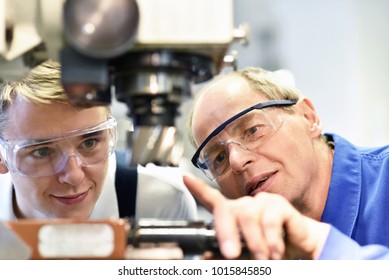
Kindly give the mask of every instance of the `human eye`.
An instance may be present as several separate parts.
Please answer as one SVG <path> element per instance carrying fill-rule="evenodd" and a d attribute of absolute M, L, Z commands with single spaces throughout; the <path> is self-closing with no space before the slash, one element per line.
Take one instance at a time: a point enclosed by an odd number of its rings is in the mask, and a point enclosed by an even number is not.
<path fill-rule="evenodd" d="M 49 147 L 44 146 L 46 147 L 41 147 L 32 149 L 30 152 L 31 155 L 36 158 L 44 158 L 49 156 L 55 151 Z"/>
<path fill-rule="evenodd" d="M 39 144 L 41 145 L 32 145 L 23 147 L 17 150 L 15 156 L 15 160 L 18 166 L 22 168 L 30 168 L 34 167 L 35 169 L 44 168 L 45 164 L 49 163 L 58 156 L 58 152 L 55 146 L 46 144 L 45 145 Z"/>
<path fill-rule="evenodd" d="M 266 128 L 265 130 L 266 125 L 262 123 L 255 122 L 255 123 L 248 124 L 243 133 L 243 137 L 245 141 L 254 141 L 262 137 L 266 134 Z"/>
<path fill-rule="evenodd" d="M 98 140 L 93 138 L 89 138 L 82 142 L 82 145 L 81 145 L 83 148 L 90 149 L 94 148 L 97 144 Z"/>
<path fill-rule="evenodd" d="M 109 150 L 109 133 L 98 132 L 96 133 L 89 134 L 89 137 L 83 139 L 78 147 L 78 151 L 82 156 L 86 158 L 90 158 L 91 160 L 96 159 L 104 158 L 107 154 Z"/>
<path fill-rule="evenodd" d="M 96 133 L 91 133 L 83 136 L 81 143 L 79 146 L 80 149 L 85 150 L 92 150 L 98 147 L 100 144 L 105 142 L 105 134 L 102 132 L 94 132 Z"/>
<path fill-rule="evenodd" d="M 258 126 L 252 126 L 254 127 L 250 127 L 248 130 L 247 128 L 246 134 L 247 136 L 251 136 L 257 134 L 259 129 Z"/>
<path fill-rule="evenodd" d="M 213 153 L 210 158 L 208 158 L 207 162 L 211 163 L 206 165 L 208 165 L 211 172 L 215 175 L 222 173 L 228 163 L 228 158 L 227 160 L 228 155 L 227 155 L 226 151 L 220 150 L 220 151 Z"/>
<path fill-rule="evenodd" d="M 210 171 L 212 173 L 215 175 L 219 174 L 225 170 L 226 165 L 228 165 L 228 155 L 225 147 L 222 141 L 218 143 L 213 143 L 213 145 L 207 149 L 205 151 L 202 157 L 203 161 Z"/>
<path fill-rule="evenodd" d="M 223 165 L 225 161 L 227 156 L 226 157 L 226 152 L 219 152 L 214 158 L 212 162 L 213 162 L 213 165 L 217 168 L 219 166 Z"/>

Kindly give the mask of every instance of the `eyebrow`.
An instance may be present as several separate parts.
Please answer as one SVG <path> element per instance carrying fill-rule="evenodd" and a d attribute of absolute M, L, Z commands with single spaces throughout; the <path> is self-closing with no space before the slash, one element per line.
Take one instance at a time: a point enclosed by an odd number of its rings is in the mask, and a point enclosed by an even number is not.
<path fill-rule="evenodd" d="M 234 127 L 234 128 L 238 129 L 239 128 L 243 125 L 249 121 L 254 118 L 254 113 L 256 113 L 259 111 L 251 111 L 246 114 L 241 116 L 232 122 L 227 125 L 226 127 L 227 127 L 233 123 L 236 123 Z"/>
<path fill-rule="evenodd" d="M 82 138 L 88 138 L 92 136 L 95 136 L 103 134 L 106 129 L 102 129 L 100 130 L 94 131 L 83 133 L 85 134 L 77 135 L 80 136 Z"/>
<path fill-rule="evenodd" d="M 49 142 L 55 142 L 60 140 L 69 138 L 74 137 L 78 137 L 84 139 L 95 136 L 103 134 L 103 131 L 104 129 L 100 130 L 94 131 L 84 133 L 79 135 L 75 135 L 62 137 L 54 138 L 46 138 L 28 139 L 24 139 L 17 145 L 20 146 L 35 146 Z"/>
<path fill-rule="evenodd" d="M 219 143 L 224 141 L 220 141 L 216 143 L 215 143 L 211 146 L 208 148 L 204 150 L 204 155 L 205 157 L 209 156 L 212 152 L 216 151 L 218 147 L 220 147 Z"/>
<path fill-rule="evenodd" d="M 37 139 L 24 139 L 17 144 L 19 146 L 33 146 L 38 145 L 42 143 L 52 141 L 49 139 L 42 139 L 44 138 L 40 139 L 39 138 Z"/>
<path fill-rule="evenodd" d="M 196 160 L 197 161 L 201 151 L 207 144 L 211 139 L 217 135 L 230 123 L 244 115 L 249 112 L 253 110 L 258 110 L 263 109 L 269 107 L 275 107 L 290 106 L 295 104 L 299 101 L 297 100 L 269 100 L 271 101 L 267 101 L 259 103 L 248 108 L 233 116 L 221 124 L 210 133 L 200 145 L 197 149 L 191 160 L 192 163 L 196 166 L 197 166 Z"/>
<path fill-rule="evenodd" d="M 219 137 L 221 133 L 225 132 L 228 134 L 230 134 L 234 135 L 235 131 L 246 124 L 247 123 L 254 118 L 254 114 L 260 112 L 258 111 L 253 111 L 241 116 L 230 123 L 218 134 L 213 137 Z M 208 154 L 215 150 L 219 146 L 218 143 L 223 142 L 225 142 L 225 140 L 218 141 L 214 144 L 212 144 L 212 140 L 211 140 L 207 143 L 211 145 L 208 149 L 204 150 L 204 155 Z M 228 128 L 232 123 L 236 123 L 235 124 L 233 128 L 232 133 L 229 133 Z"/>

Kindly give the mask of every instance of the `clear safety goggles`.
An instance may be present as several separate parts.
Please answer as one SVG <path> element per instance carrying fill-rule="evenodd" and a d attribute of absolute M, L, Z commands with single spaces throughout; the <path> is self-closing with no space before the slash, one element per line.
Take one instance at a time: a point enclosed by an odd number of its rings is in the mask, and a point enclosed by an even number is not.
<path fill-rule="evenodd" d="M 0 137 L 0 147 L 2 156 L 10 170 L 28 177 L 41 177 L 53 175 L 61 171 L 65 166 L 70 157 L 75 157 L 79 165 L 87 167 L 103 162 L 113 153 L 116 147 L 117 139 L 117 122 L 113 117 L 109 116 L 107 120 L 95 126 L 75 130 L 58 135 L 54 135 L 48 139 L 35 139 L 7 140 Z"/>
<path fill-rule="evenodd" d="M 229 154 L 231 145 L 235 145 L 245 150 L 250 151 L 254 150 L 267 141 L 270 137 L 276 133 L 283 124 L 283 117 L 275 107 L 290 106 L 298 102 L 294 100 L 272 100 L 265 102 L 259 103 L 244 110 L 230 118 L 215 129 L 204 141 L 198 148 L 191 161 L 197 168 L 201 169 L 210 180 L 214 181 L 230 169 Z"/>

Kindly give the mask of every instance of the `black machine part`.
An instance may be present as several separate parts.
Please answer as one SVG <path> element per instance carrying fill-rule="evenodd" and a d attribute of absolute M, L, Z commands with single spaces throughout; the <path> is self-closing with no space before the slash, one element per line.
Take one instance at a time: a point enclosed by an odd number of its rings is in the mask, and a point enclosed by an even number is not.
<path fill-rule="evenodd" d="M 171 220 L 164 220 L 142 219 L 138 221 L 134 219 L 129 220 L 130 227 L 128 234 L 128 244 L 138 248 L 142 243 L 156 244 L 173 243 L 180 247 L 184 255 L 202 255 L 207 252 L 211 252 L 213 256 L 217 258 L 222 256 L 219 247 L 216 236 L 216 233 L 212 223 L 201 221 Z M 242 251 L 241 258 L 248 259 L 250 255 L 243 241 L 242 242 Z"/>

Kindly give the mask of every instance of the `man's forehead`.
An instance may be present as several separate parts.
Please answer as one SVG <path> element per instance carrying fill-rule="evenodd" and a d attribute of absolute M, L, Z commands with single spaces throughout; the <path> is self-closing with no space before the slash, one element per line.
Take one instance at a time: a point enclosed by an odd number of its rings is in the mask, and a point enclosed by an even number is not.
<path fill-rule="evenodd" d="M 198 100 L 198 106 L 202 108 L 204 107 L 211 106 L 212 109 L 220 107 L 224 108 L 224 112 L 226 109 L 235 110 L 228 113 L 234 114 L 252 105 L 261 102 L 261 94 L 253 89 L 247 81 L 243 77 L 232 75 L 221 79 L 216 81 L 210 86 L 204 88 Z M 262 99 L 266 99 L 263 95 Z"/>
<path fill-rule="evenodd" d="M 17 139 L 28 138 L 30 139 L 49 138 L 53 135 L 62 134 L 66 132 L 93 126 L 105 120 L 108 113 L 106 109 L 102 108 L 93 108 L 74 110 L 68 105 L 64 104 L 60 105 L 56 104 L 34 104 L 26 105 L 21 104 L 22 106 L 18 108 L 16 106 L 10 109 L 9 119 L 4 132 L 4 137 L 10 139 Z M 25 113 L 21 112 L 22 108 L 26 109 Z M 67 111 L 66 106 L 70 107 Z"/>
<path fill-rule="evenodd" d="M 193 123 L 193 130 L 195 138 L 198 144 L 203 142 L 215 129 L 228 120 L 232 117 L 246 109 L 255 104 L 251 104 L 242 106 L 236 106 L 231 103 L 231 105 L 226 106 L 221 110 L 215 110 L 211 112 L 207 115 L 199 116 L 199 119 Z M 219 137 L 225 134 L 234 133 L 230 126 L 238 126 L 246 122 L 252 118 L 252 116 L 250 113 L 237 119 L 232 123 L 227 125 L 226 129 L 220 132 Z M 230 106 L 230 108 L 227 107 Z"/>
<path fill-rule="evenodd" d="M 266 101 L 265 97 L 253 89 L 245 79 L 236 75 L 231 75 L 220 79 L 205 87 L 200 92 L 193 111 L 192 122 L 192 132 L 196 141 L 202 141 L 217 127 L 231 117 L 251 106 L 262 101 Z"/>
<path fill-rule="evenodd" d="M 233 116 L 246 109 L 251 106 L 263 101 L 269 100 L 257 93 L 252 90 L 248 90 L 245 92 L 240 92 L 236 94 L 210 94 L 205 98 L 201 101 L 195 109 L 193 115 L 193 126 L 199 125 L 201 126 L 211 121 L 216 123 L 220 124 L 224 122 Z"/>

